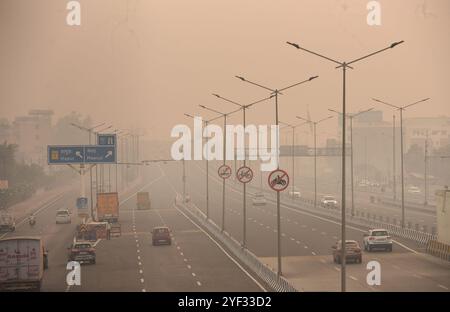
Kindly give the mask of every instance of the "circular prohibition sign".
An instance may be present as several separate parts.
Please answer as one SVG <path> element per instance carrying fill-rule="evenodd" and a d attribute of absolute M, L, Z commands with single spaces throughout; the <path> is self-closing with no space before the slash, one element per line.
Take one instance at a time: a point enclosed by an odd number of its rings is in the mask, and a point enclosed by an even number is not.
<path fill-rule="evenodd" d="M 251 168 L 246 166 L 241 166 L 236 173 L 236 176 L 239 181 L 240 182 L 246 184 L 244 183 L 249 183 L 253 178 L 253 172 Z"/>
<path fill-rule="evenodd" d="M 231 167 L 227 165 L 223 165 L 218 168 L 218 175 L 223 179 L 227 179 L 231 176 L 232 172 Z"/>
<path fill-rule="evenodd" d="M 286 171 L 279 169 L 272 171 L 269 175 L 268 179 L 268 183 L 271 189 L 278 192 L 284 191 L 288 186 L 289 184 L 289 176 Z"/>

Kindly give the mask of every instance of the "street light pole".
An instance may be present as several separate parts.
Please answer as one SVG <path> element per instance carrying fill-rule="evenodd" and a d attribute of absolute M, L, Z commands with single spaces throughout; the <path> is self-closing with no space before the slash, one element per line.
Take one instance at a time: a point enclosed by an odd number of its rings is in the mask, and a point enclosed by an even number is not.
<path fill-rule="evenodd" d="M 296 116 L 296 118 L 303 120 L 307 123 L 313 124 L 313 128 L 314 146 L 314 208 L 317 208 L 317 134 L 316 130 L 317 128 L 317 124 L 318 124 L 331 118 L 333 116 L 329 116 L 325 118 L 318 121 L 312 121 L 309 119 L 303 118 L 299 116 Z"/>
<path fill-rule="evenodd" d="M 344 292 L 346 291 L 346 254 L 345 246 L 346 242 L 345 231 L 345 206 L 346 208 L 345 197 L 346 193 L 345 176 L 346 145 L 345 143 L 346 139 L 345 135 L 346 129 L 346 123 L 345 118 L 343 118 L 342 131 L 342 206 L 342 215 L 341 240 L 342 259 L 341 264 L 341 291 Z M 340 62 L 315 52 L 306 49 L 302 47 L 295 43 L 287 42 L 287 44 L 304 51 L 327 60 L 334 63 L 338 65 L 335 69 L 342 68 L 343 93 L 342 112 L 345 117 L 346 113 L 346 74 L 347 68 L 354 69 L 350 65 L 392 48 L 404 42 L 405 41 L 401 41 L 390 44 L 390 46 L 380 50 L 354 60 L 350 62 Z"/>
<path fill-rule="evenodd" d="M 270 95 L 275 97 L 275 111 L 276 133 L 276 155 L 277 169 L 279 169 L 279 119 L 278 100 L 278 96 L 281 92 L 286 90 L 300 85 L 315 79 L 319 76 L 313 76 L 308 79 L 294 84 L 280 89 L 269 88 L 260 84 L 250 81 L 245 78 L 240 76 L 236 76 L 236 78 L 253 85 L 271 92 Z M 277 192 L 277 251 L 278 273 L 277 271 L 278 277 L 282 275 L 281 250 L 281 225 L 280 202 L 280 192 Z"/>
<path fill-rule="evenodd" d="M 395 114 L 393 114 L 393 198 L 395 203 L 397 199 L 396 196 L 396 146 L 395 142 L 396 138 L 395 131 L 395 126 L 396 122 L 395 118 Z"/>
<path fill-rule="evenodd" d="M 264 102 L 272 97 L 262 99 L 252 103 L 245 105 L 239 103 L 228 99 L 221 96 L 217 94 L 212 95 L 216 97 L 225 101 L 233 104 L 239 106 L 243 113 L 244 145 L 244 153 L 243 166 L 246 167 L 246 160 L 245 139 L 246 117 L 246 110 L 252 106 L 259 103 Z M 243 185 L 243 234 L 242 247 L 246 249 L 247 225 L 247 215 L 246 202 L 247 202 L 246 198 L 247 194 L 246 187 L 246 183 L 242 183 Z M 235 162 L 237 157 L 235 152 Z M 235 166 L 235 170 L 237 170 L 236 165 Z"/>
<path fill-rule="evenodd" d="M 403 133 L 403 111 L 407 108 L 420 103 L 430 100 L 430 98 L 423 99 L 419 101 L 400 107 L 380 100 L 379 99 L 375 99 L 373 98 L 372 100 L 379 103 L 392 107 L 400 112 L 400 140 L 401 166 L 401 190 L 402 214 L 401 227 L 404 228 L 405 226 L 405 216 L 404 193 L 404 145 L 403 140 L 404 142 Z"/>
<path fill-rule="evenodd" d="M 351 174 L 351 214 L 352 218 L 355 214 L 354 199 L 354 174 L 353 157 L 354 153 L 353 152 L 353 119 L 358 116 L 362 114 L 373 110 L 375 108 L 371 108 L 366 110 L 351 114 L 347 114 L 345 118 L 349 118 L 350 122 L 350 154 L 351 170 L 350 168 Z M 343 115 L 342 113 L 336 110 L 330 109 L 329 110 L 329 111 L 334 112 L 338 114 Z M 366 172 L 367 170 L 367 161 L 366 163 Z M 366 181 L 367 179 L 367 174 L 366 176 Z"/>

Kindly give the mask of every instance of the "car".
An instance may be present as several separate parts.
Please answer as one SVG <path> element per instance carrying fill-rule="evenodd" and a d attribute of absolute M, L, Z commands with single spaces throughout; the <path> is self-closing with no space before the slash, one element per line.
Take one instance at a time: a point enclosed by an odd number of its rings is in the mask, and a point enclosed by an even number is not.
<path fill-rule="evenodd" d="M 301 198 L 301 193 L 298 189 L 294 188 L 294 189 L 289 191 L 289 197 L 294 198 L 292 199 Z"/>
<path fill-rule="evenodd" d="M 326 195 L 328 196 L 324 196 L 321 201 L 322 205 L 326 206 L 327 207 L 337 207 L 338 203 L 336 199 L 332 196 Z"/>
<path fill-rule="evenodd" d="M 69 211 L 70 210 L 65 209 L 61 209 L 56 212 L 56 224 L 65 223 L 63 224 L 71 223 L 71 215 Z"/>
<path fill-rule="evenodd" d="M 72 243 L 72 245 L 68 247 L 68 261 L 76 261 L 82 263 L 88 263 L 95 264 L 96 262 L 96 254 L 95 249 L 92 243 L 88 241 L 76 241 Z"/>
<path fill-rule="evenodd" d="M 366 232 L 364 235 L 363 240 L 364 249 L 369 252 L 375 249 L 383 249 L 392 252 L 393 245 L 392 240 L 387 230 L 383 229 L 370 229 L 367 234 Z"/>
<path fill-rule="evenodd" d="M 166 226 L 157 226 L 159 227 L 154 227 L 152 231 L 151 230 L 152 238 L 152 245 L 154 246 L 164 244 L 171 245 L 171 240 L 170 229 Z"/>
<path fill-rule="evenodd" d="M 421 193 L 421 191 L 419 187 L 414 186 L 410 186 L 407 191 L 409 193 L 416 194 Z"/>
<path fill-rule="evenodd" d="M 16 224 L 15 223 L 15 219 L 12 214 L 6 213 L 4 213 L 0 215 L 0 232 L 14 232 Z"/>
<path fill-rule="evenodd" d="M 256 193 L 253 198 L 252 200 L 252 204 L 256 206 L 261 205 L 266 205 L 267 202 L 265 198 L 264 194 L 260 193 Z"/>
<path fill-rule="evenodd" d="M 356 263 L 362 263 L 362 252 L 360 247 L 357 241 L 353 240 L 346 240 L 346 245 L 345 249 L 346 253 L 345 258 L 346 258 L 346 262 L 350 261 L 354 261 Z M 336 263 L 340 264 L 341 262 L 342 254 L 341 250 L 342 245 L 341 242 L 343 241 L 338 241 L 332 246 L 333 254 L 332 252 L 333 258 L 333 262 Z"/>

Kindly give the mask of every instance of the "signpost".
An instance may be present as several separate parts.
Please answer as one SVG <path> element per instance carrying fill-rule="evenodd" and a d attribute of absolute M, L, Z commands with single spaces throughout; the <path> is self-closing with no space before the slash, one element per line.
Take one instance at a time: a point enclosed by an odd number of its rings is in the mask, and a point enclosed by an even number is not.
<path fill-rule="evenodd" d="M 241 166 L 236 173 L 236 176 L 237 178 L 240 182 L 245 184 L 250 182 L 253 178 L 253 173 L 252 169 L 246 166 Z"/>
<path fill-rule="evenodd" d="M 114 134 L 98 134 L 97 139 L 98 145 L 107 146 L 116 146 L 116 135 Z"/>
<path fill-rule="evenodd" d="M 273 171 L 269 174 L 268 181 L 270 188 L 277 192 L 279 192 L 283 191 L 288 187 L 289 183 L 289 178 L 288 174 L 284 170 L 278 169 Z"/>
<path fill-rule="evenodd" d="M 219 177 L 220 177 L 225 180 L 226 179 L 227 179 L 231 176 L 232 172 L 231 167 L 230 167 L 227 165 L 223 165 L 219 167 L 218 172 Z"/>

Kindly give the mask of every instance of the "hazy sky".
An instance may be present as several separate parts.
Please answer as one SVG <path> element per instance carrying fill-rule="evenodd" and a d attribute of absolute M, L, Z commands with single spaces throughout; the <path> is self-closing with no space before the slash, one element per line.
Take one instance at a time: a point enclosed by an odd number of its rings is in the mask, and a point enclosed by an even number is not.
<path fill-rule="evenodd" d="M 391 115 L 390 109 L 371 103 L 370 98 L 377 97 L 401 105 L 431 96 L 432 101 L 408 111 L 404 117 L 450 115 L 449 60 L 450 0 L 380 0 L 382 7 L 382 26 L 367 26 L 367 0 L 107 0 L 82 0 L 82 24 L 79 28 L 66 26 L 66 0 L 0 0 L 0 116 L 10 118 L 34 108 L 51 108 L 58 116 L 74 111 L 90 115 L 96 120 L 109 122 L 120 128 L 142 127 L 153 138 L 168 139 L 172 127 L 178 123 L 191 123 L 182 113 L 213 115 L 198 108 L 202 104 L 226 111 L 236 108 L 211 96 L 212 91 L 245 104 L 266 96 L 266 92 L 237 80 L 233 75 L 240 75 L 273 88 L 286 86 L 318 74 L 319 79 L 290 91 L 280 98 L 280 118 L 287 122 L 296 122 L 294 115 L 306 115 L 308 105 L 313 119 L 318 119 L 328 115 L 328 108 L 341 109 L 341 71 L 334 69 L 334 65 L 286 45 L 285 41 L 292 41 L 339 60 L 351 60 L 384 47 L 395 41 L 405 40 L 405 44 L 357 65 L 348 76 L 348 110 L 354 111 L 372 106 L 382 109 Z M 273 123 L 274 105 L 267 103 L 248 111 L 249 123 Z M 232 124 L 240 121 L 240 114 L 229 120 Z M 334 131 L 335 122 L 330 122 L 329 131 Z"/>

